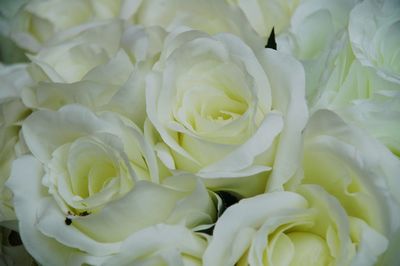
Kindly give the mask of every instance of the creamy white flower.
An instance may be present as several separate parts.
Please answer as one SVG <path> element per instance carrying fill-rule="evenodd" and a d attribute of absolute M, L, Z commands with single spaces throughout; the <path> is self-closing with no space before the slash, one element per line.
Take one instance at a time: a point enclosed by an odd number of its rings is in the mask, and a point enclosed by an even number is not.
<path fill-rule="evenodd" d="M 39 263 L 46 265 L 80 265 L 86 263 L 90 265 L 99 265 L 111 256 L 119 253 L 126 240 L 140 230 L 159 223 L 178 224 L 194 229 L 212 223 L 216 215 L 216 208 L 207 191 L 202 184 L 189 176 L 165 178 L 159 174 L 155 155 L 143 137 L 141 131 L 131 122 L 124 118 L 108 112 L 96 115 L 84 107 L 73 105 L 68 105 L 55 112 L 46 110 L 34 112 L 23 123 L 23 136 L 32 154 L 17 159 L 13 165 L 11 176 L 7 183 L 14 196 L 14 205 L 19 224 L 19 230 L 25 247 Z"/>
<path fill-rule="evenodd" d="M 400 87 L 398 83 L 382 78 L 382 70 L 377 66 L 373 69 L 373 63 L 366 63 L 365 56 L 378 56 L 387 62 L 391 60 L 395 64 L 396 39 L 399 34 L 393 33 L 386 33 L 385 27 L 396 30 L 395 8 L 392 16 L 388 16 L 388 23 L 380 28 L 381 19 L 375 18 L 371 12 L 382 12 L 386 9 L 379 10 L 378 4 L 367 1 L 354 7 L 357 1 L 325 1 L 314 3 L 316 1 L 306 1 L 299 6 L 292 18 L 291 28 L 277 37 L 278 50 L 286 51 L 302 61 L 305 68 L 306 78 L 306 91 L 308 103 L 312 112 L 320 108 L 329 108 L 340 114 L 346 121 L 354 123 L 368 131 L 371 135 L 380 140 L 396 154 L 400 153 L 399 125 L 398 120 L 400 105 L 399 91 Z M 379 36 L 372 32 L 381 29 Z M 387 9 L 390 5 L 390 1 L 383 5 Z M 377 5 L 374 9 L 368 8 L 372 5 Z"/>
<path fill-rule="evenodd" d="M 44 43 L 52 38 L 57 33 L 70 28 L 89 22 L 102 20 L 117 17 L 119 13 L 120 5 L 120 0 L 71 0 L 67 1 L 59 0 L 31 0 L 20 10 L 19 14 L 15 17 L 12 28 L 11 37 L 16 41 L 18 45 L 32 52 L 37 52 Z"/>
<path fill-rule="evenodd" d="M 335 111 L 344 119 L 350 123 L 353 123 L 366 130 L 374 137 L 378 139 L 396 154 L 400 154 L 400 137 L 398 133 L 400 129 L 398 118 L 400 114 L 400 84 L 386 80 L 379 75 L 376 70 L 370 67 L 363 66 L 357 59 L 353 53 L 347 34 L 344 34 L 330 52 L 330 56 L 326 62 L 325 69 L 314 92 L 309 94 L 309 105 L 312 112 L 321 108 L 327 108 Z M 308 72 L 310 79 L 314 78 L 312 71 Z"/>
<path fill-rule="evenodd" d="M 305 131 L 304 158 L 304 178 L 301 183 L 310 184 L 317 184 L 321 186 L 339 201 L 349 216 L 359 219 L 388 239 L 391 249 L 400 236 L 399 228 L 400 224 L 400 197 L 398 192 L 400 188 L 400 180 L 398 176 L 400 169 L 400 160 L 379 142 L 366 135 L 362 130 L 347 124 L 332 112 L 326 110 L 316 111 L 312 117 Z M 372 265 L 376 259 L 372 256 L 377 254 L 375 248 L 370 249 L 367 244 L 363 244 L 361 238 L 358 253 L 354 260 L 353 265 Z M 363 239 L 369 239 L 366 234 Z"/>
<path fill-rule="evenodd" d="M 394 252 L 399 235 L 400 212 L 398 191 L 400 187 L 400 181 L 397 177 L 400 166 L 400 161 L 379 143 L 346 124 L 336 115 L 328 111 L 319 111 L 312 116 L 305 132 L 304 163 L 304 178 L 301 185 L 292 187 L 295 192 L 271 192 L 243 200 L 227 209 L 217 222 L 212 239 L 204 255 L 204 265 L 261 265 L 350 265 L 356 266 L 374 265 L 384 259 L 381 254 Z M 395 265 L 397 255 L 389 254 L 389 258 L 384 265 Z"/>
<path fill-rule="evenodd" d="M 145 117 L 144 76 L 157 58 L 165 33 L 161 28 L 155 27 L 146 28 L 133 26 L 124 26 L 122 21 L 114 20 L 101 22 L 85 24 L 57 35 L 40 50 L 37 55 L 31 57 L 33 62 L 30 66 L 30 73 L 37 83 L 23 91 L 23 99 L 25 104 L 33 108 L 43 108 L 56 110 L 66 104 L 80 103 L 94 110 L 104 110 L 115 111 L 127 116 L 140 125 L 142 125 Z"/>
<path fill-rule="evenodd" d="M 12 161 L 18 156 L 24 153 L 23 144 L 19 141 L 20 125 L 21 121 L 31 112 L 22 104 L 20 97 L 20 93 L 23 87 L 31 83 L 29 76 L 26 70 L 26 65 L 20 65 L 4 66 L 0 64 L 0 221 L 11 220 L 15 219 L 15 216 L 12 205 L 12 197 L 11 193 L 4 185 L 10 175 L 11 165 Z"/>
<path fill-rule="evenodd" d="M 204 0 L 200 1 L 194 0 L 123 0 L 121 10 L 121 18 L 131 21 L 132 23 L 147 26 L 160 26 L 170 31 L 177 27 L 185 26 L 194 29 L 203 31 L 209 34 L 214 34 L 224 32 L 236 34 L 251 46 L 260 47 L 264 45 L 262 39 L 258 37 L 256 33 L 252 28 L 244 15 L 239 8 L 229 5 L 223 0 Z"/>
<path fill-rule="evenodd" d="M 233 0 L 228 1 L 238 6 L 242 9 L 254 30 L 262 37 L 265 39 L 268 38 L 273 28 L 275 32 L 279 34 L 281 31 L 285 30 L 288 25 L 293 14 L 299 4 L 304 1 L 298 0 Z"/>
<path fill-rule="evenodd" d="M 297 169 L 301 138 L 300 133 L 307 119 L 307 113 L 304 95 L 304 74 L 301 65 L 294 59 L 269 49 L 263 49 L 254 51 L 238 38 L 229 34 L 222 34 L 211 36 L 195 31 L 173 32 L 167 37 L 160 59 L 155 65 L 147 80 L 146 96 L 148 117 L 162 139 L 153 139 L 159 157 L 170 170 L 193 172 L 205 179 L 210 187 L 229 190 L 249 195 L 263 192 L 268 170 L 274 167 L 269 186 L 274 189 L 278 188 L 290 178 Z"/>
<path fill-rule="evenodd" d="M 243 200 L 227 209 L 217 223 L 215 227 L 212 239 L 204 255 L 204 265 L 208 266 L 239 265 L 318 265 L 348 265 L 349 258 L 354 254 L 354 249 L 349 236 L 349 225 L 343 210 L 339 204 L 323 190 L 316 186 L 305 186 L 298 194 L 291 192 L 275 192 L 259 195 L 255 197 Z"/>
<path fill-rule="evenodd" d="M 378 74 L 384 78 L 393 82 L 400 84 L 400 2 L 396 0 L 387 0 L 383 1 L 375 0 L 366 0 L 358 4 L 352 11 L 350 15 L 349 28 L 349 33 L 353 51 L 358 60 L 365 66 L 369 66 L 375 68 Z"/>
<path fill-rule="evenodd" d="M 127 79 L 131 71 L 129 56 L 121 49 L 120 45 L 123 32 L 123 25 L 122 21 L 116 20 L 109 20 L 100 22 L 83 24 L 55 35 L 37 54 L 30 57 L 33 63 L 31 72 L 36 81 L 48 80 L 59 83 L 73 83 L 82 80 L 89 80 L 111 84 L 120 83 Z M 109 66 L 113 63 L 113 68 Z M 127 70 L 122 71 L 123 67 Z M 106 69 L 108 64 L 109 69 L 105 70 Z"/>
<path fill-rule="evenodd" d="M 364 241 L 363 245 L 372 247 L 371 256 L 378 255 L 387 247 L 387 240 L 361 220 L 348 217 L 339 202 L 320 187 L 313 185 L 307 185 L 298 189 L 298 193 L 288 192 L 275 192 L 259 195 L 255 197 L 243 200 L 227 209 L 217 222 L 211 242 L 205 252 L 203 260 L 205 266 L 242 265 L 262 266 L 267 265 L 344 265 L 351 265 L 351 261 L 357 254 L 357 242 Z M 356 265 L 372 265 L 370 264 L 352 264 Z M 365 233 L 369 238 L 365 239 Z"/>

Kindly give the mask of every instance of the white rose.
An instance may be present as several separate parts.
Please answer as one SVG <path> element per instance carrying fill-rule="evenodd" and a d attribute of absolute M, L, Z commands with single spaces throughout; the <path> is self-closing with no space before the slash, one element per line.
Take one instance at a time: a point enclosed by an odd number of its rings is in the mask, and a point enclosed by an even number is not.
<path fill-rule="evenodd" d="M 12 161 L 18 156 L 24 153 L 23 145 L 19 140 L 20 124 L 23 120 L 30 112 L 22 103 L 20 97 L 20 93 L 23 87 L 31 83 L 29 76 L 26 70 L 26 65 L 22 64 L 7 66 L 0 65 L 0 222 L 10 220 L 14 220 L 15 216 L 12 204 L 12 197 L 11 193 L 4 185 L 10 175 L 11 165 Z"/>
<path fill-rule="evenodd" d="M 325 110 L 320 110 L 313 115 L 305 131 L 304 152 L 304 178 L 301 183 L 310 184 L 317 184 L 321 186 L 338 200 L 349 215 L 362 220 L 389 240 L 391 251 L 397 252 L 394 242 L 399 241 L 400 237 L 400 196 L 398 192 L 400 188 L 400 180 L 398 176 L 400 169 L 400 159 L 394 155 L 378 141 L 368 136 L 360 129 L 346 123 L 333 112 Z M 367 265 L 362 263 L 363 256 L 359 256 L 356 265 Z M 360 243 L 360 249 L 368 248 Z M 366 261 L 374 262 L 373 257 Z M 390 263 L 382 265 L 394 265 Z"/>
<path fill-rule="evenodd" d="M 356 124 L 381 141 L 396 154 L 400 154 L 399 123 L 400 107 L 399 84 L 390 79 L 385 79 L 381 77 L 383 73 L 378 66 L 374 67 L 372 62 L 366 63 L 366 57 L 374 55 L 387 62 L 393 59 L 394 64 L 398 61 L 395 57 L 396 45 L 394 45 L 397 33 L 388 33 L 390 29 L 395 30 L 396 12 L 391 16 L 387 16 L 389 22 L 381 27 L 381 19 L 375 18 L 379 9 L 377 4 L 375 9 L 370 8 L 373 4 L 368 1 L 354 7 L 357 1 L 323 1 L 313 5 L 314 1 L 306 1 L 299 6 L 292 18 L 289 30 L 284 32 L 277 37 L 278 50 L 288 52 L 302 61 L 305 68 L 306 78 L 307 98 L 309 106 L 312 112 L 320 108 L 328 108 L 337 112 L 347 121 Z M 372 35 L 375 29 L 381 31 L 380 35 Z M 388 1 L 385 7 L 391 6 Z"/>
<path fill-rule="evenodd" d="M 205 179 L 210 187 L 238 192 L 244 195 L 252 195 L 264 192 L 267 172 L 273 167 L 273 172 L 269 182 L 269 187 L 278 188 L 290 178 L 298 168 L 298 157 L 300 149 L 301 133 L 307 118 L 307 111 L 304 96 L 303 71 L 301 65 L 291 57 L 283 55 L 273 50 L 263 49 L 254 52 L 238 38 L 229 34 L 210 36 L 194 30 L 181 33 L 174 32 L 167 37 L 160 59 L 155 65 L 147 80 L 146 96 L 148 117 L 162 139 L 153 139 L 159 157 L 170 170 L 193 172 Z"/>
<path fill-rule="evenodd" d="M 23 122 L 23 137 L 32 154 L 20 158 L 14 161 L 11 176 L 7 183 L 14 195 L 14 207 L 19 223 L 19 231 L 25 247 L 39 263 L 46 265 L 80 265 L 86 263 L 90 265 L 97 265 L 114 255 L 119 253 L 125 242 L 139 230 L 159 223 L 178 224 L 194 229 L 203 228 L 205 224 L 212 224 L 216 216 L 216 207 L 202 183 L 188 176 L 165 178 L 159 172 L 155 155 L 143 137 L 141 131 L 133 123 L 108 111 L 97 116 L 82 106 L 68 105 L 56 111 L 36 111 Z"/>
<path fill-rule="evenodd" d="M 367 0 L 358 4 L 352 11 L 350 15 L 349 28 L 349 33 L 353 51 L 358 60 L 364 65 L 375 68 L 378 74 L 384 78 L 393 82 L 400 84 L 400 3 L 396 0 L 387 0 L 383 1 L 373 0 Z"/>
<path fill-rule="evenodd" d="M 134 24 L 149 26 L 159 26 L 171 31 L 177 27 L 185 26 L 194 29 L 203 31 L 209 34 L 214 34 L 224 32 L 232 33 L 240 37 L 251 46 L 260 47 L 264 45 L 262 39 L 258 37 L 255 31 L 253 31 L 249 23 L 244 15 L 239 8 L 229 5 L 223 0 L 204 0 L 200 1 L 194 0 L 123 0 L 121 10 L 121 18 L 129 20 Z"/>
<path fill-rule="evenodd" d="M 305 132 L 304 163 L 304 177 L 299 186 L 293 186 L 294 192 L 272 192 L 243 200 L 227 209 L 216 223 L 212 239 L 204 255 L 204 265 L 311 265 L 348 265 L 359 266 L 374 265 L 378 262 L 393 266 L 398 259 L 396 242 L 399 238 L 400 210 L 398 191 L 400 187 L 400 181 L 397 177 L 400 169 L 400 161 L 379 143 L 346 124 L 336 115 L 328 111 L 319 111 L 312 116 Z"/>
<path fill-rule="evenodd" d="M 400 137 L 398 133 L 400 129 L 398 118 L 400 114 L 400 84 L 386 80 L 379 75 L 376 70 L 370 67 L 363 66 L 357 59 L 354 54 L 347 34 L 344 34 L 340 40 L 333 46 L 323 72 L 322 76 L 319 76 L 319 81 L 313 92 L 309 91 L 309 106 L 312 112 L 321 108 L 327 108 L 335 111 L 345 120 L 358 126 L 364 129 L 387 146 L 393 152 L 398 155 L 400 154 Z M 317 78 L 312 71 L 307 72 L 309 78 L 313 79 Z"/>
<path fill-rule="evenodd" d="M 116 20 L 108 20 L 106 21 L 83 24 L 55 35 L 37 54 L 30 57 L 33 63 L 31 72 L 36 81 L 50 81 L 60 83 L 74 83 L 83 80 L 89 80 L 111 84 L 119 84 L 124 82 L 131 72 L 131 69 L 129 57 L 120 46 L 124 28 L 122 21 Z M 123 67 L 127 70 L 122 71 Z M 109 69 L 105 70 L 108 66 Z"/>
<path fill-rule="evenodd" d="M 37 83 L 24 90 L 22 97 L 26 105 L 33 108 L 43 108 L 56 110 L 66 104 L 78 103 L 86 106 L 93 110 L 106 110 L 118 112 L 130 118 L 141 126 L 145 118 L 144 76 L 157 58 L 165 33 L 161 28 L 155 27 L 146 28 L 133 26 L 124 27 L 122 21 L 112 20 L 81 25 L 64 32 L 58 34 L 39 51 L 37 55 L 31 57 L 33 62 L 30 66 L 30 73 Z"/>
<path fill-rule="evenodd" d="M 32 52 L 37 52 L 43 44 L 59 32 L 87 22 L 96 21 L 117 17 L 120 9 L 120 0 L 71 0 L 67 1 L 59 0 L 31 0 L 21 9 L 19 13 L 14 19 L 11 32 L 11 36 L 16 42 L 20 46 Z"/>
<path fill-rule="evenodd" d="M 381 254 L 386 248 L 387 240 L 361 220 L 347 216 L 345 211 L 338 201 L 319 186 L 307 185 L 299 188 L 297 193 L 289 192 L 272 192 L 245 199 L 227 209 L 216 224 L 211 242 L 205 252 L 203 260 L 205 266 L 241 265 L 322 265 L 351 265 L 352 260 L 357 256 L 366 256 L 368 264 L 352 264 L 356 265 L 373 265 L 369 259 Z M 361 254 L 357 253 L 358 241 L 365 250 Z"/>

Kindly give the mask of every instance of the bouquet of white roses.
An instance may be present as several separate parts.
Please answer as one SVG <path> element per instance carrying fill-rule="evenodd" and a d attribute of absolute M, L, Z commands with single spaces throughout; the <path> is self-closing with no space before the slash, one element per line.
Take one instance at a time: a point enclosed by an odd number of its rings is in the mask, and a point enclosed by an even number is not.
<path fill-rule="evenodd" d="M 3 0 L 0 6 L 0 265 L 78 266 L 82 265 L 257 266 L 366 266 L 370 265 L 395 266 L 400 264 L 400 43 L 400 1 L 394 0 Z"/>

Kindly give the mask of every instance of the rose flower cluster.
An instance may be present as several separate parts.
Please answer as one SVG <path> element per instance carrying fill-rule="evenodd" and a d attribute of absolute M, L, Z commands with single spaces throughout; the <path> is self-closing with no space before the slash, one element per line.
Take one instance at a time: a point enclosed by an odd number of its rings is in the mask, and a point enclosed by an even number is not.
<path fill-rule="evenodd" d="M 4 0 L 0 5 L 0 266 L 118 266 L 122 265 L 145 266 L 400 266 L 400 0 Z"/>

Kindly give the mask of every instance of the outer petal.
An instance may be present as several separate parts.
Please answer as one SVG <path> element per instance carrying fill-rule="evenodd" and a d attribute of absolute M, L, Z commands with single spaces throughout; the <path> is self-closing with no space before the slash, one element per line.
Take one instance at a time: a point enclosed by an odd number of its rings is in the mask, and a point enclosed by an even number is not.
<path fill-rule="evenodd" d="M 67 106 L 60 109 L 59 112 L 45 111 L 45 110 L 33 113 L 24 123 L 22 129 L 25 140 L 32 153 L 41 161 L 48 161 L 51 157 L 52 152 L 58 147 L 77 138 L 77 137 L 87 135 L 92 132 L 103 130 L 107 128 L 107 124 L 92 113 L 87 109 L 79 106 Z"/>
<path fill-rule="evenodd" d="M 154 264 L 157 260 L 162 265 L 176 266 L 181 265 L 187 265 L 185 262 L 185 257 L 190 258 L 194 261 L 197 261 L 196 265 L 201 265 L 201 258 L 207 243 L 206 239 L 198 235 L 197 235 L 184 227 L 160 224 L 153 227 L 149 227 L 138 232 L 123 242 L 120 253 L 111 259 L 105 261 L 103 265 L 146 265 L 152 260 Z"/>
<path fill-rule="evenodd" d="M 279 33 L 285 29 L 288 25 L 293 12 L 294 12 L 300 1 L 298 0 L 282 0 L 284 1 L 270 0 L 263 1 L 261 0 L 252 0 L 248 1 L 244 0 L 236 0 L 237 4 L 244 12 L 247 18 L 253 27 L 261 37 L 268 38 L 268 37 L 274 27 L 275 33 Z"/>
<path fill-rule="evenodd" d="M 370 227 L 364 222 L 353 217 L 350 221 L 350 228 L 354 237 L 359 243 L 357 253 L 355 257 L 352 262 L 352 265 L 356 266 L 369 265 L 375 265 L 378 260 L 378 257 L 386 251 L 388 247 L 388 240 L 382 235 L 378 233 Z M 359 232 L 353 232 L 357 230 Z"/>
<path fill-rule="evenodd" d="M 11 37 L 19 46 L 32 52 L 38 52 L 44 43 L 52 39 L 54 36 L 63 31 L 89 22 L 102 20 L 117 17 L 120 5 L 120 1 L 111 1 L 107 0 L 103 1 L 87 1 L 73 0 L 68 2 L 56 0 L 48 1 L 23 1 L 28 3 L 22 8 L 12 22 Z"/>
<path fill-rule="evenodd" d="M 221 160 L 202 169 L 198 173 L 199 176 L 207 178 L 230 177 L 235 177 L 236 175 L 243 176 L 255 174 L 270 169 L 270 167 L 253 165 L 256 156 L 262 153 L 267 149 L 271 147 L 273 142 L 282 129 L 282 117 L 278 114 L 269 114 L 267 116 L 253 136 L 240 146 Z M 258 168 L 255 172 L 253 171 Z"/>
<path fill-rule="evenodd" d="M 291 57 L 268 49 L 262 55 L 262 61 L 267 73 L 271 84 L 273 101 L 272 108 L 284 114 L 284 126 L 279 138 L 279 142 L 275 158 L 272 174 L 269 180 L 267 190 L 272 190 L 281 189 L 283 184 L 287 182 L 293 176 L 300 166 L 300 157 L 302 141 L 302 133 L 308 118 L 308 114 L 305 96 L 305 89 L 304 70 L 300 63 Z"/>
<path fill-rule="evenodd" d="M 27 71 L 27 65 L 23 64 L 18 64 L 6 66 L 0 65 L 0 221 L 15 220 L 15 216 L 12 203 L 12 193 L 4 185 L 10 174 L 12 162 L 16 157 L 25 152 L 20 140 L 20 123 L 30 114 L 30 110 L 21 102 L 20 97 L 21 89 L 32 82 Z"/>
<path fill-rule="evenodd" d="M 208 211 L 215 212 L 215 210 L 210 210 L 208 198 L 208 193 L 203 189 L 192 196 L 188 187 L 186 191 L 181 191 L 168 188 L 145 181 L 139 181 L 131 191 L 124 197 L 105 206 L 100 212 L 91 214 L 84 217 L 77 217 L 73 222 L 78 229 L 83 233 L 100 242 L 118 242 L 122 241 L 131 234 L 149 225 L 153 225 L 162 221 L 185 224 L 188 226 L 195 226 L 202 223 L 210 223 L 210 217 L 207 217 Z M 203 216 L 196 215 L 196 219 L 191 219 L 191 215 L 196 211 Z M 193 204 L 197 202 L 200 205 L 206 205 L 196 210 Z M 185 203 L 189 208 L 184 209 Z M 164 204 L 160 209 L 160 202 Z M 52 235 L 58 231 L 53 230 Z"/>
<path fill-rule="evenodd" d="M 337 33 L 344 29 L 347 25 L 348 19 L 348 15 L 356 3 L 356 0 L 340 0 L 336 1 L 322 0 L 312 0 L 310 1 L 302 1 L 293 14 L 289 28 L 277 37 L 277 45 L 279 50 L 287 52 L 302 60 L 308 60 L 318 58 L 324 50 L 330 46 L 333 41 L 337 38 Z"/>
<path fill-rule="evenodd" d="M 251 29 L 250 25 L 245 17 L 238 8 L 228 5 L 224 0 L 208 0 L 204 1 L 182 0 L 172 0 L 167 2 L 164 0 L 152 0 L 148 1 L 134 0 L 125 0 L 122 5 L 121 12 L 122 19 L 132 19 L 134 23 L 146 26 L 158 25 L 164 27 L 171 32 L 174 28 L 184 26 L 203 31 L 209 34 L 214 34 L 222 32 L 227 32 L 235 34 L 245 40 L 250 46 L 261 47 L 262 43 L 262 39 L 258 37 L 256 33 Z"/>
<path fill-rule="evenodd" d="M 82 81 L 70 84 L 56 83 L 40 83 L 23 91 L 22 98 L 25 105 L 34 108 L 43 108 L 56 110 L 67 104 L 81 104 L 87 106 L 92 109 L 95 109 L 108 102 L 115 92 L 117 91 L 118 87 L 107 84 L 99 83 L 88 81 Z"/>
<path fill-rule="evenodd" d="M 400 135 L 397 133 L 400 132 L 400 125 L 399 121 L 400 113 L 400 92 L 378 92 L 372 99 L 364 100 L 357 100 L 353 102 L 353 105 L 345 109 L 337 110 L 340 115 L 346 120 L 357 125 L 361 128 L 365 129 L 373 136 L 386 145 L 395 155 L 400 156 Z"/>
<path fill-rule="evenodd" d="M 21 91 L 24 87 L 29 85 L 32 81 L 27 70 L 27 64 L 16 64 L 5 66 L 7 65 L 0 64 L 0 76 L 1 82 L 0 99 L 4 99 L 12 97 L 19 97 Z"/>
<path fill-rule="evenodd" d="M 60 263 L 67 265 L 71 257 L 82 255 L 78 250 L 69 249 L 59 243 L 53 239 L 46 237 L 37 230 L 37 214 L 36 212 L 40 205 L 41 199 L 45 194 L 42 190 L 41 179 L 44 173 L 40 162 L 31 156 L 25 156 L 18 159 L 14 162 L 12 173 L 6 185 L 14 192 L 14 204 L 19 222 L 19 232 L 23 242 L 28 252 L 34 256 L 37 260 L 46 265 L 60 265 Z"/>

